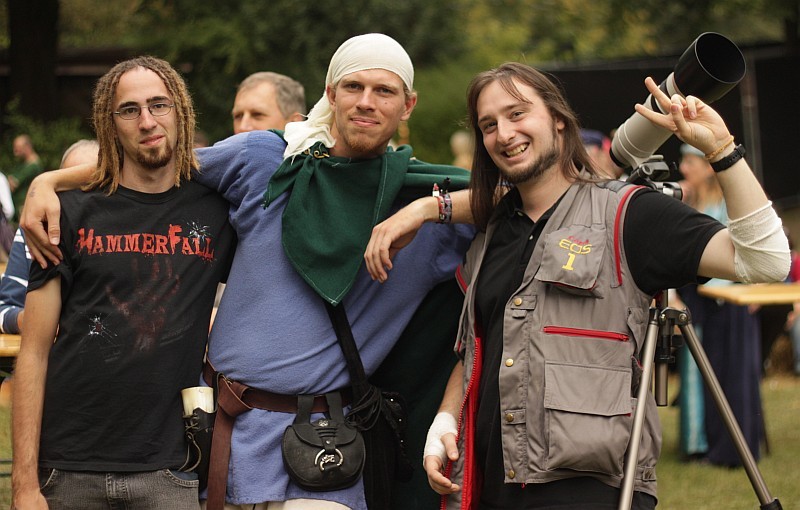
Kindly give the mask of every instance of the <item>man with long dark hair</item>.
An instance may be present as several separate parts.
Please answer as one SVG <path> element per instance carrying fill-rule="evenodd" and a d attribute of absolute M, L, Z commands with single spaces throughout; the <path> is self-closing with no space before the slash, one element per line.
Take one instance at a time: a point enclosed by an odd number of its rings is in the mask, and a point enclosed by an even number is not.
<path fill-rule="evenodd" d="M 526 65 L 510 63 L 476 76 L 468 90 L 469 118 L 477 137 L 471 184 L 472 213 L 482 233 L 475 240 L 458 275 L 467 294 L 456 349 L 463 362 L 457 363 L 428 439 L 424 461 L 431 486 L 447 498 L 448 508 L 524 509 L 616 509 L 625 456 L 639 382 L 640 354 L 651 300 L 658 291 L 713 277 L 755 282 L 782 280 L 789 268 L 788 248 L 779 220 L 720 116 L 696 97 L 667 97 L 649 77 L 646 86 L 667 114 L 663 115 L 636 105 L 637 112 L 704 152 L 713 165 L 725 194 L 731 221 L 729 229 L 678 201 L 654 191 L 600 178 L 582 144 L 577 118 L 550 77 Z M 653 509 L 656 503 L 656 464 L 660 451 L 661 437 L 654 400 L 649 395 L 643 434 L 636 470 L 634 509 Z M 498 188 L 509 189 L 497 204 Z"/>

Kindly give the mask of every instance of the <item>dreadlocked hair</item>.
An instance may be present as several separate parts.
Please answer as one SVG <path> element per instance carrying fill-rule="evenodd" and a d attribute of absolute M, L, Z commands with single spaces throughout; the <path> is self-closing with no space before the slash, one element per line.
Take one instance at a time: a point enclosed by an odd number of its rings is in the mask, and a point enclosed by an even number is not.
<path fill-rule="evenodd" d="M 113 115 L 115 94 L 121 76 L 127 72 L 139 68 L 147 69 L 157 74 L 163 81 L 172 99 L 177 120 L 177 137 L 175 153 L 175 185 L 180 187 L 181 179 L 190 180 L 192 171 L 200 167 L 193 149 L 196 123 L 192 100 L 184 81 L 174 68 L 166 61 L 150 56 L 141 56 L 117 64 L 112 69 L 99 79 L 94 92 L 93 103 L 93 124 L 100 147 L 97 167 L 90 180 L 82 189 L 87 190 L 98 188 L 104 189 L 109 196 L 116 191 L 119 184 L 124 157 L 122 148 L 117 139 Z"/>

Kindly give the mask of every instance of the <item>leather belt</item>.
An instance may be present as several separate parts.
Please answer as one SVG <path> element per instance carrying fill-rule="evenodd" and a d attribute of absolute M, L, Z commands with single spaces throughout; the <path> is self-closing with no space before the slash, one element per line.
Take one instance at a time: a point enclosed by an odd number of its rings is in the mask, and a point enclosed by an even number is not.
<path fill-rule="evenodd" d="M 228 380 L 221 374 L 215 371 L 211 364 L 206 362 L 203 367 L 203 377 L 207 385 L 214 387 L 214 379 L 218 376 L 228 382 L 232 388 L 236 388 L 241 390 L 239 397 L 244 405 L 248 407 L 272 411 L 297 414 L 297 395 L 279 394 L 253 388 L 237 382 Z M 313 413 L 325 413 L 329 411 L 325 395 L 319 395 L 314 397 L 314 401 L 311 411 Z M 343 405 L 348 406 L 352 400 L 352 393 L 349 387 L 340 391 Z M 219 389 L 222 390 L 222 384 Z"/>
<path fill-rule="evenodd" d="M 230 449 L 232 429 L 237 416 L 254 408 L 289 413 L 297 413 L 297 395 L 278 394 L 250 387 L 239 382 L 231 380 L 215 370 L 208 360 L 203 367 L 203 377 L 207 385 L 218 388 L 217 406 L 211 450 L 209 468 L 207 510 L 223 510 L 224 506 L 230 458 Z M 328 411 L 328 406 L 324 395 L 315 396 L 312 413 L 323 413 Z M 351 390 L 348 388 L 341 391 L 343 405 L 349 405 L 352 400 Z"/>

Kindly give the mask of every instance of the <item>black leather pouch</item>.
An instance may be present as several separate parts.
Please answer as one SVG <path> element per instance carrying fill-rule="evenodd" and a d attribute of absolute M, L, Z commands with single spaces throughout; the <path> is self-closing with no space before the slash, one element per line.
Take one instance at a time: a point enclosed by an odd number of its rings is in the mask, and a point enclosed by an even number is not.
<path fill-rule="evenodd" d="M 184 416 L 185 434 L 188 445 L 188 459 L 181 471 L 192 471 L 197 473 L 200 483 L 200 490 L 204 490 L 207 486 L 208 482 L 209 462 L 216 412 L 208 413 L 197 407 L 191 415 Z"/>
<path fill-rule="evenodd" d="M 282 454 L 285 468 L 292 480 L 301 487 L 310 491 L 329 491 L 342 489 L 354 485 L 361 476 L 364 466 L 366 453 L 363 439 L 360 432 L 347 423 L 343 415 L 341 397 L 338 392 L 326 394 L 329 410 L 329 417 L 324 417 L 312 422 L 310 418 L 314 397 L 310 395 L 302 395 L 298 397 L 298 412 L 293 424 L 286 428 L 282 442 Z"/>

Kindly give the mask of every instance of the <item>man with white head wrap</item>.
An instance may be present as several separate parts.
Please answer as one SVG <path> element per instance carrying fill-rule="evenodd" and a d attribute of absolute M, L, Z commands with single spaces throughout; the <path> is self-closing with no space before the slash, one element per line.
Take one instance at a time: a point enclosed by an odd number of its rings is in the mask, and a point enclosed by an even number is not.
<path fill-rule="evenodd" d="M 413 199 L 415 220 L 449 219 L 450 205 L 443 196 L 430 197 L 432 186 L 449 180 L 451 189 L 467 186 L 468 173 L 455 167 L 432 165 L 415 160 L 408 145 L 391 151 L 387 145 L 401 122 L 408 119 L 416 103 L 411 59 L 397 42 L 383 34 L 367 34 L 347 40 L 332 57 L 324 94 L 305 122 L 288 124 L 284 139 L 273 131 L 256 131 L 240 134 L 198 151 L 202 170 L 196 180 L 220 191 L 231 204 L 230 218 L 239 238 L 236 253 L 209 341 L 208 358 L 215 371 L 252 389 L 247 394 L 275 394 L 291 397 L 303 394 L 320 395 L 347 387 L 350 381 L 343 354 L 323 303 L 344 304 L 367 376 L 373 375 L 401 337 L 420 352 L 439 346 L 449 366 L 434 354 L 418 360 L 412 371 L 398 371 L 408 385 L 443 388 L 454 360 L 450 351 L 459 309 L 459 301 L 435 302 L 440 312 L 450 307 L 453 314 L 444 320 L 439 311 L 415 328 L 423 334 L 404 333 L 421 302 L 439 283 L 450 282 L 474 234 L 473 227 L 426 224 L 392 263 L 392 281 L 379 285 L 362 266 L 363 255 L 373 227 Z M 290 481 L 281 457 L 281 437 L 296 413 L 254 407 L 238 415 L 220 400 L 214 437 L 212 461 L 221 464 L 223 482 L 227 471 L 227 490 L 215 481 L 212 465 L 207 507 L 211 510 L 227 507 L 272 508 L 272 502 L 287 502 L 278 508 L 367 508 L 364 483 L 332 492 L 308 492 Z M 393 503 L 390 490 L 372 491 L 367 492 L 384 500 L 372 501 L 370 508 L 387 508 Z M 435 412 L 435 402 L 428 417 L 407 420 L 425 427 Z M 231 428 L 228 470 L 223 439 Z M 454 284 L 448 297 L 460 296 Z M 426 373 L 426 379 L 412 377 L 410 373 Z M 42 195 L 46 179 L 37 183 Z M 411 459 L 419 458 L 420 452 L 410 451 Z M 467 208 L 455 207 L 454 215 Z"/>
<path fill-rule="evenodd" d="M 450 279 L 473 234 L 472 228 L 428 225 L 404 251 L 402 261 L 395 261 L 393 273 L 400 276 L 391 288 L 373 281 L 362 267 L 363 254 L 373 226 L 416 196 L 430 193 L 431 185 L 449 176 L 454 185 L 466 186 L 467 175 L 451 167 L 427 165 L 412 158 L 410 147 L 386 150 L 400 122 L 408 119 L 416 103 L 411 60 L 398 42 L 382 34 L 367 34 L 347 40 L 333 56 L 327 76 L 325 92 L 304 122 L 288 123 L 283 141 L 275 133 L 259 132 L 231 138 L 199 153 L 203 173 L 199 180 L 221 191 L 232 203 L 231 218 L 240 239 L 227 287 L 209 340 L 209 360 L 216 371 L 258 390 L 285 395 L 320 394 L 348 387 L 349 379 L 344 358 L 323 302 L 344 303 L 367 375 L 374 373 L 397 341 L 421 301 L 436 284 Z M 363 482 L 334 492 L 307 492 L 290 481 L 281 460 L 280 445 L 284 429 L 294 420 L 295 414 L 255 408 L 236 417 L 231 438 L 227 501 L 232 506 L 284 501 L 299 508 L 367 508 Z M 371 508 L 387 508 L 392 498 L 388 487 L 371 500 Z M 222 492 L 210 480 L 208 509 L 218 508 Z M 442 339 L 443 353 L 451 341 Z M 377 495 L 367 489 L 370 499 Z"/>
<path fill-rule="evenodd" d="M 413 96 L 414 105 L 417 97 L 413 92 L 414 68 L 409 56 L 399 43 L 384 34 L 366 34 L 351 38 L 341 45 L 333 55 L 327 73 L 325 83 L 325 92 L 312 109 L 305 122 L 294 122 L 287 125 L 284 135 L 287 145 L 284 156 L 288 158 L 301 153 L 317 142 L 322 142 L 327 148 L 334 148 L 336 141 L 331 132 L 334 116 L 328 94 L 330 89 L 336 86 L 343 77 L 361 71 L 373 69 L 382 69 L 393 73 L 402 80 L 406 97 Z"/>

